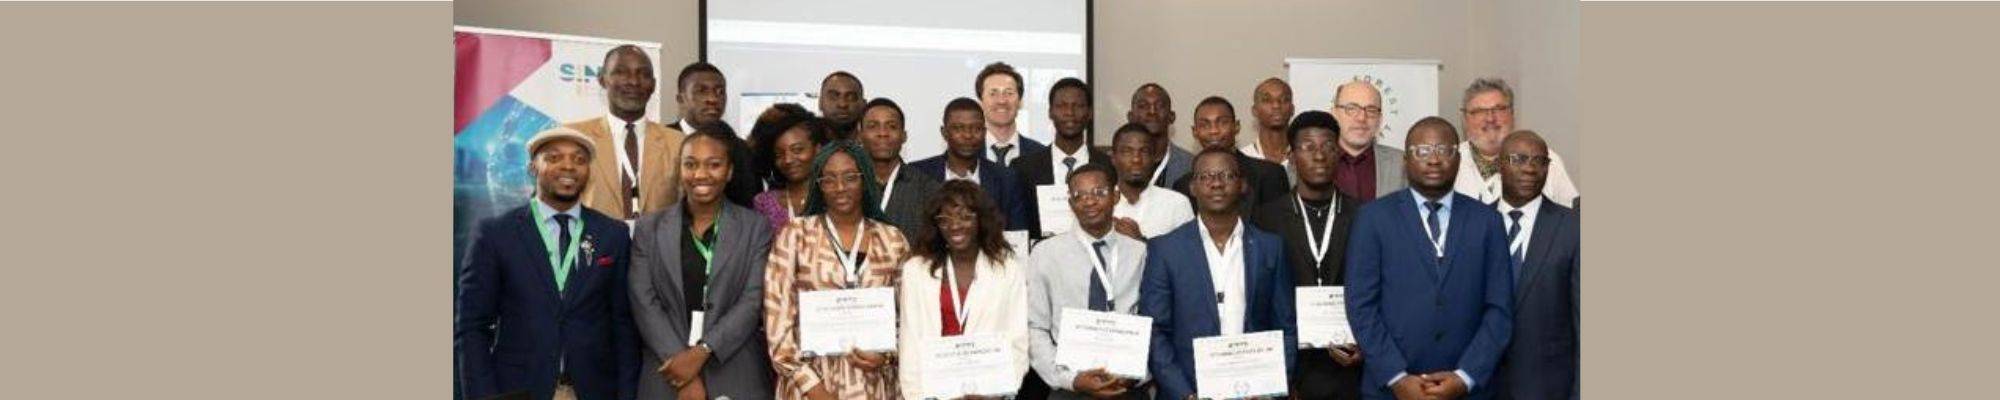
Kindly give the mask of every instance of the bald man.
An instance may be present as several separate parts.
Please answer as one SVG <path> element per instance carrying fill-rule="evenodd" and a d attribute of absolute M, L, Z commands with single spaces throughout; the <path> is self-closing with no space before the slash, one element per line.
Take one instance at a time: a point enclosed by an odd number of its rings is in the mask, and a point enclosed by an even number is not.
<path fill-rule="evenodd" d="M 1335 163 L 1335 185 L 1340 192 L 1365 202 L 1403 188 L 1405 180 L 1402 168 L 1404 153 L 1396 148 L 1379 144 L 1382 109 L 1380 92 L 1370 82 L 1357 80 L 1337 86 L 1332 112 L 1340 128 Z"/>
<path fill-rule="evenodd" d="M 648 55 L 637 46 L 625 45 L 611 49 L 605 56 L 598 82 L 605 91 L 607 107 L 606 116 L 563 124 L 593 139 L 596 156 L 589 167 L 594 178 L 581 199 L 584 205 L 616 219 L 631 223 L 641 214 L 662 209 L 679 200 L 678 168 L 671 168 L 669 160 L 677 160 L 685 130 L 672 128 L 645 119 L 646 107 L 656 90 L 653 64 Z"/>
<path fill-rule="evenodd" d="M 1499 174 L 1501 143 L 1508 133 L 1515 131 L 1514 90 L 1501 78 L 1482 78 L 1476 80 L 1466 89 L 1461 111 L 1468 138 L 1459 145 L 1459 152 L 1466 155 L 1470 162 L 1462 163 L 1454 186 L 1455 190 L 1489 204 L 1494 204 L 1502 198 L 1502 182 Z M 1543 194 L 1550 200 L 1568 207 L 1574 207 L 1574 201 L 1580 194 L 1568 174 L 1560 156 L 1551 150 L 1548 155 L 1551 161 Z"/>
<path fill-rule="evenodd" d="M 1570 208 L 1554 203 L 1543 194 L 1552 160 L 1545 141 L 1536 132 L 1523 130 L 1510 133 L 1502 144 L 1500 175 L 1503 184 L 1502 201 L 1496 205 L 1506 227 L 1509 254 L 1513 265 L 1515 294 L 1513 338 L 1496 373 L 1500 399 L 1572 399 L 1580 397 L 1580 214 Z"/>

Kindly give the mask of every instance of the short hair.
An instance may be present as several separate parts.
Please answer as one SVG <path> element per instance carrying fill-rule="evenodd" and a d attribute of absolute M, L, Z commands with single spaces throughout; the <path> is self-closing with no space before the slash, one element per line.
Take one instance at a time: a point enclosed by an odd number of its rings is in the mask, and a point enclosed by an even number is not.
<path fill-rule="evenodd" d="M 712 140 L 722 147 L 727 161 L 733 169 L 738 167 L 736 158 L 739 156 L 736 141 L 732 140 L 735 134 L 726 124 L 718 123 L 714 124 L 706 124 L 704 128 L 697 128 L 695 132 L 688 134 L 681 143 L 682 153 L 685 154 L 685 149 L 699 139 Z M 678 167 L 680 160 L 668 160 L 673 169 Z"/>
<path fill-rule="evenodd" d="M 1259 89 L 1266 84 L 1275 83 L 1289 93 L 1294 92 L 1289 82 L 1277 77 L 1270 77 L 1261 81 L 1255 86 L 1253 88 L 1253 97 L 1258 89 Z"/>
<path fill-rule="evenodd" d="M 1405 147 L 1407 148 L 1409 142 L 1416 132 L 1427 130 L 1434 130 L 1442 132 L 1446 134 L 1450 137 L 1449 142 L 1453 143 L 1457 143 L 1459 138 L 1455 127 L 1447 120 L 1443 118 L 1435 116 L 1431 116 L 1419 120 L 1410 127 L 1405 137 Z"/>
<path fill-rule="evenodd" d="M 960 97 L 950 101 L 945 108 L 943 115 L 947 122 L 951 113 L 961 111 L 968 111 L 976 113 L 981 116 L 983 121 L 984 115 L 983 110 L 977 101 L 966 97 Z"/>
<path fill-rule="evenodd" d="M 1133 122 L 1122 125 L 1116 130 L 1112 136 L 1112 143 L 1115 145 L 1121 138 L 1129 133 L 1134 133 L 1146 136 L 1150 142 L 1152 133 L 1144 124 Z"/>
<path fill-rule="evenodd" d="M 1228 100 L 1220 96 L 1209 96 L 1200 101 L 1194 109 L 1197 111 L 1203 107 L 1219 104 L 1227 109 L 1229 115 L 1233 117 L 1236 113 L 1236 111 Z"/>
<path fill-rule="evenodd" d="M 1524 141 L 1532 141 L 1540 144 L 1546 148 L 1547 144 L 1546 140 L 1536 132 L 1531 130 L 1518 130 L 1506 135 L 1502 143 L 1503 150 L 1506 144 L 1519 140 Z"/>
<path fill-rule="evenodd" d="M 677 77 L 676 82 L 676 86 L 677 92 L 684 91 L 687 79 L 696 73 L 704 72 L 713 73 L 719 76 L 723 76 L 723 73 L 715 66 L 707 62 L 697 61 L 682 68 Z"/>
<path fill-rule="evenodd" d="M 844 70 L 837 70 L 824 77 L 821 83 L 821 87 L 823 87 L 835 77 L 845 77 L 852 80 L 856 83 L 857 88 L 865 92 L 865 87 L 860 79 L 854 75 Z"/>
<path fill-rule="evenodd" d="M 782 176 L 778 175 L 776 167 L 776 142 L 785 132 L 802 125 L 806 126 L 809 141 L 816 145 L 824 145 L 828 140 L 829 134 L 823 122 L 819 122 L 817 117 L 796 103 L 781 103 L 773 106 L 764 113 L 753 126 L 751 136 L 754 149 L 750 168 L 774 188 L 782 188 L 787 184 Z"/>
<path fill-rule="evenodd" d="M 974 97 L 981 97 L 983 93 L 984 83 L 987 77 L 997 74 L 1004 74 L 1014 80 L 1018 92 L 1025 84 L 1021 75 L 1011 66 L 1003 62 L 995 62 L 985 66 L 978 74 L 975 81 L 975 90 Z"/>
<path fill-rule="evenodd" d="M 1297 145 L 1300 132 L 1307 128 L 1321 128 L 1326 129 L 1336 135 L 1341 131 L 1338 121 L 1328 112 L 1317 110 L 1311 110 L 1299 114 L 1293 118 L 1286 131 L 1288 144 Z"/>
<path fill-rule="evenodd" d="M 1118 174 L 1114 166 L 1107 163 L 1087 163 L 1069 172 L 1065 177 L 1064 182 L 1068 185 L 1073 185 L 1076 178 L 1088 173 L 1101 173 L 1106 181 L 1110 182 L 1113 186 L 1117 185 Z"/>
<path fill-rule="evenodd" d="M 601 63 L 600 68 L 608 70 L 613 56 L 621 52 L 629 52 L 646 59 L 649 65 L 651 61 L 650 57 L 639 47 L 635 45 L 628 44 L 615 47 L 607 51 Z"/>
<path fill-rule="evenodd" d="M 1220 155 L 1230 157 L 1231 162 L 1229 162 L 1230 168 L 1240 174 L 1244 173 L 1241 166 L 1234 162 L 1237 150 L 1233 148 L 1228 149 L 1210 148 L 1205 148 L 1190 159 L 1191 163 L 1190 169 L 1194 168 L 1192 164 L 1198 164 L 1204 157 Z M 1240 197 L 1237 201 L 1244 201 Z M 1193 177 L 1192 172 L 1188 177 Z"/>
<path fill-rule="evenodd" d="M 1064 89 L 1073 88 L 1083 91 L 1086 103 L 1091 102 L 1091 93 L 1088 85 L 1081 80 L 1073 77 L 1060 79 L 1054 84 L 1049 92 L 1049 103 L 1054 104 L 1056 93 Z"/>
<path fill-rule="evenodd" d="M 1144 92 L 1146 88 L 1150 87 L 1159 90 L 1162 95 L 1162 99 L 1164 103 L 1170 106 L 1172 103 L 1172 99 L 1169 91 L 1165 89 L 1162 85 L 1153 82 L 1149 82 L 1141 85 L 1133 92 L 1132 101 L 1136 102 L 1140 94 Z"/>
<path fill-rule="evenodd" d="M 1506 101 L 1511 106 L 1514 101 L 1514 94 L 1512 89 L 1502 78 L 1494 77 L 1476 78 L 1466 89 L 1462 100 L 1461 109 L 1475 96 L 1482 93 L 1496 91 L 1502 94 Z"/>
<path fill-rule="evenodd" d="M 696 133 L 705 132 L 713 132 L 722 133 L 734 137 L 736 133 L 726 121 L 718 120 L 708 123 L 696 124 L 692 127 L 695 132 L 686 132 L 691 136 Z"/>
<path fill-rule="evenodd" d="M 865 117 L 867 111 L 879 107 L 886 107 L 896 112 L 899 122 L 907 122 L 907 117 L 904 112 L 897 103 L 890 99 L 885 97 L 878 97 L 867 102 L 862 109 L 862 113 Z"/>
<path fill-rule="evenodd" d="M 855 162 L 862 181 L 861 194 L 864 200 L 859 204 L 864 217 L 881 222 L 887 221 L 887 217 L 880 208 L 879 193 L 880 184 L 876 180 L 876 175 L 873 169 L 871 159 L 861 145 L 852 140 L 836 140 L 821 147 L 814 158 L 809 179 L 816 180 L 822 173 L 828 161 L 834 154 L 845 153 Z M 809 188 L 802 215 L 821 215 L 827 211 L 824 195 L 816 184 L 811 184 Z"/>

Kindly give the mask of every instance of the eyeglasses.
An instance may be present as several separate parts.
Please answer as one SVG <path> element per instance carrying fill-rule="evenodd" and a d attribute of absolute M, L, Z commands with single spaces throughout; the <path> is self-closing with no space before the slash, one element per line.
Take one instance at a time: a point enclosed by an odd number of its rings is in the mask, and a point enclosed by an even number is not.
<path fill-rule="evenodd" d="M 1552 159 L 1546 156 L 1534 156 L 1526 154 L 1507 154 L 1502 159 L 1508 164 L 1518 166 L 1526 166 L 1530 165 L 1539 166 L 1547 166 L 1551 164 Z"/>
<path fill-rule="evenodd" d="M 940 212 L 935 219 L 939 225 L 954 225 L 960 223 L 972 223 L 976 224 L 978 221 L 978 214 L 968 211 L 960 211 L 958 212 Z"/>
<path fill-rule="evenodd" d="M 1111 188 L 1105 187 L 1090 189 L 1072 189 L 1069 193 L 1072 198 L 1085 198 L 1085 197 L 1101 199 L 1109 198 L 1113 192 Z"/>
<path fill-rule="evenodd" d="M 1407 153 L 1419 159 L 1430 159 L 1456 156 L 1457 152 L 1457 146 L 1450 144 L 1422 144 L 1411 146 Z"/>
<path fill-rule="evenodd" d="M 1371 117 L 1380 117 L 1382 112 L 1381 106 L 1370 106 L 1364 107 L 1358 104 L 1352 103 L 1335 105 L 1335 108 L 1352 117 L 1366 116 Z"/>
<path fill-rule="evenodd" d="M 1499 113 L 1507 113 L 1511 116 L 1511 104 L 1504 104 L 1493 107 L 1470 109 L 1462 109 L 1467 115 L 1473 118 L 1483 118 Z"/>
<path fill-rule="evenodd" d="M 1232 171 L 1216 171 L 1203 173 L 1194 174 L 1193 179 L 1196 183 L 1233 182 L 1241 177 L 1239 173 Z"/>
<path fill-rule="evenodd" d="M 860 184 L 862 176 L 858 171 L 845 174 L 828 176 L 824 175 L 816 179 L 818 185 L 825 187 L 852 187 Z"/>

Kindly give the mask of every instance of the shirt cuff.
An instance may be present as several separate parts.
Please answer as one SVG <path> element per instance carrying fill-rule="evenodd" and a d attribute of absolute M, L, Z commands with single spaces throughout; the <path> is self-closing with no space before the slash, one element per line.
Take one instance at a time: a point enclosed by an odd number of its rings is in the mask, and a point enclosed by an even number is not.
<path fill-rule="evenodd" d="M 1453 372 L 1458 375 L 1465 384 L 1467 391 L 1470 392 L 1474 386 L 1474 381 L 1464 370 L 1460 369 Z"/>
<path fill-rule="evenodd" d="M 1394 376 L 1387 382 L 1386 386 L 1393 388 L 1398 381 L 1408 376 L 1407 373 L 1400 372 Z"/>

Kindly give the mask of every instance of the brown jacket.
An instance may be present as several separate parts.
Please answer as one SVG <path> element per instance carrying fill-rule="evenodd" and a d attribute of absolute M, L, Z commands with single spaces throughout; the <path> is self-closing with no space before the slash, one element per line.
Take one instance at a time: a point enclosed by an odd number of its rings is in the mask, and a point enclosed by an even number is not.
<path fill-rule="evenodd" d="M 617 160 L 625 155 L 616 151 L 615 137 L 606 123 L 606 116 L 568 123 L 563 126 L 579 131 L 592 138 L 596 145 L 590 171 L 589 187 L 583 194 L 582 201 L 585 206 L 617 219 L 636 219 L 637 216 L 663 209 L 679 200 L 679 172 L 677 168 L 681 144 L 685 134 L 676 129 L 646 120 L 641 151 L 642 159 L 637 170 L 640 202 L 638 211 L 628 214 L 628 193 L 620 188 L 622 174 Z"/>

